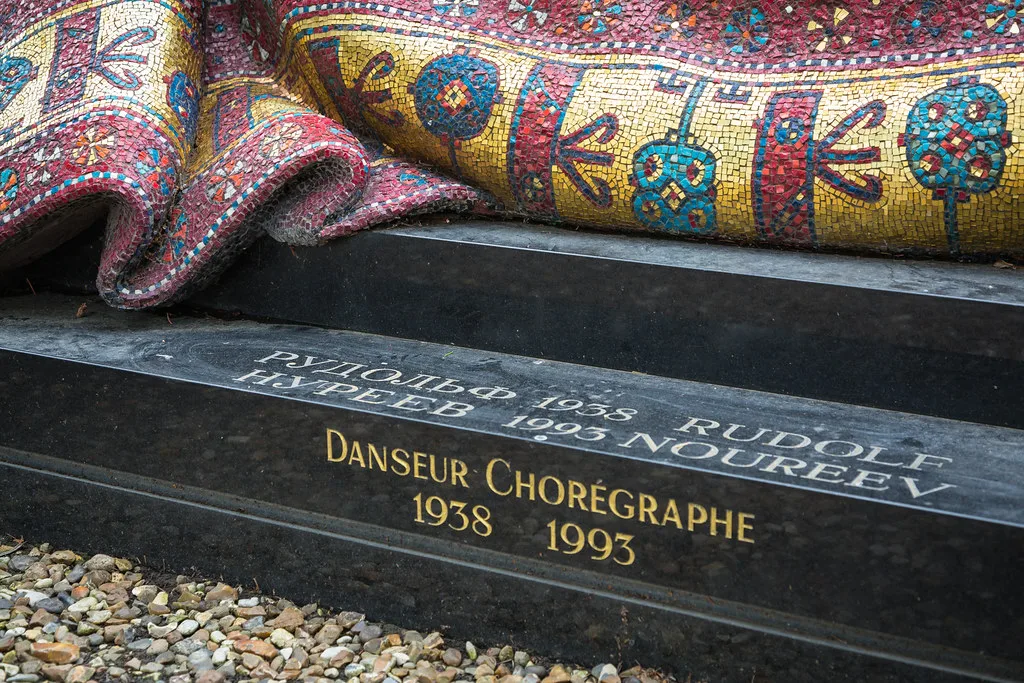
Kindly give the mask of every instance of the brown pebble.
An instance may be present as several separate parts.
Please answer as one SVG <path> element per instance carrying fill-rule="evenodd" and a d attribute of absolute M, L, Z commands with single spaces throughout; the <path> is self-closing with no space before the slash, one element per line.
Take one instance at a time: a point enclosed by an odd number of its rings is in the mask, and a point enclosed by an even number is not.
<path fill-rule="evenodd" d="M 278 654 L 278 650 L 273 645 L 262 640 L 247 638 L 236 641 L 233 646 L 236 651 L 240 653 L 250 652 L 258 655 L 266 659 L 272 659 Z"/>
<path fill-rule="evenodd" d="M 44 662 L 55 664 L 66 664 L 74 661 L 79 657 L 80 649 L 78 646 L 70 643 L 54 643 L 36 642 L 31 644 L 31 655 Z"/>
<path fill-rule="evenodd" d="M 318 643 L 328 645 L 335 643 L 342 633 L 341 627 L 334 624 L 326 624 L 316 633 L 315 640 Z"/>
<path fill-rule="evenodd" d="M 207 591 L 204 598 L 209 602 L 216 604 L 223 600 L 237 600 L 238 596 L 238 591 L 234 588 L 226 584 L 221 583 L 214 588 Z"/>
<path fill-rule="evenodd" d="M 282 628 L 289 631 L 293 631 L 299 626 L 305 623 L 305 616 L 301 610 L 293 607 L 288 607 L 282 611 L 280 615 L 267 622 L 266 625 L 271 628 Z M 242 613 L 240 608 L 239 613 Z"/>
<path fill-rule="evenodd" d="M 44 626 L 49 623 L 57 620 L 57 617 L 43 609 L 38 609 L 32 616 L 29 622 L 29 626 Z"/>

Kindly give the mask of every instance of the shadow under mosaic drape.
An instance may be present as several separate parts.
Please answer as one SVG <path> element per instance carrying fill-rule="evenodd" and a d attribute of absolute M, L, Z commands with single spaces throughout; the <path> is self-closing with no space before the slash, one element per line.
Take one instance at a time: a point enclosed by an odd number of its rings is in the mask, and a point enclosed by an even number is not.
<path fill-rule="evenodd" d="M 603 0 L 397 0 L 389 4 L 290 0 L 1 0 L 0 19 L 0 268 L 35 259 L 105 215 L 108 229 L 97 284 L 113 305 L 143 308 L 181 298 L 214 275 L 264 232 L 293 244 L 314 244 L 402 216 L 441 210 L 525 216 L 544 222 L 797 246 L 948 255 L 1024 253 L 1024 156 L 1014 137 L 1024 135 L 1023 0 L 790 2 Z"/>

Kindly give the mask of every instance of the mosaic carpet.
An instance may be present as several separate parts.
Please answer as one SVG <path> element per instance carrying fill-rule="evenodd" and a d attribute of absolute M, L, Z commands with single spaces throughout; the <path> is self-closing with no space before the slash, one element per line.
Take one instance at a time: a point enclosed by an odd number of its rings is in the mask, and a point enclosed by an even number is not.
<path fill-rule="evenodd" d="M 122 307 L 144 307 L 179 299 L 214 275 L 264 232 L 292 244 L 313 244 L 409 214 L 441 210 L 506 213 L 548 222 L 798 246 L 955 255 L 1024 253 L 1024 154 L 1013 139 L 1024 131 L 1024 0 L 770 0 L 393 0 L 390 4 L 345 0 L 0 0 L 0 268 L 36 258 L 106 214 L 109 226 L 97 285 L 108 301 Z"/>

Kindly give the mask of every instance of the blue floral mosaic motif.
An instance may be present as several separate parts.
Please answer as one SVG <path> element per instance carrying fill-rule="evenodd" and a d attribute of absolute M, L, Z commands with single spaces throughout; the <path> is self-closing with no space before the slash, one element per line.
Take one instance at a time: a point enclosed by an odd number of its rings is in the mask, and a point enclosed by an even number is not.
<path fill-rule="evenodd" d="M 769 37 L 769 25 L 765 15 L 759 8 L 755 7 L 748 10 L 738 10 L 733 12 L 730 21 L 723 30 L 723 38 L 730 51 L 735 54 L 754 53 L 759 51 L 767 44 Z"/>
<path fill-rule="evenodd" d="M 716 231 L 715 187 L 716 159 L 710 151 L 696 144 L 688 143 L 686 139 L 696 106 L 707 85 L 706 81 L 700 80 L 689 87 L 672 82 L 661 84 L 665 92 L 687 92 L 687 102 L 681 115 L 678 129 L 668 131 L 665 137 L 645 144 L 634 155 L 631 182 L 637 188 L 633 198 L 633 212 L 638 221 L 650 229 L 673 232 L 706 235 Z"/>
<path fill-rule="evenodd" d="M 639 190 L 634 197 L 634 214 L 651 229 L 707 235 L 715 230 L 714 182 L 716 162 L 712 154 L 701 147 L 684 143 L 677 131 L 671 131 L 666 138 L 646 145 L 639 150 L 634 159 L 634 173 Z"/>
<path fill-rule="evenodd" d="M 998 35 L 1018 35 L 1021 31 L 1021 22 L 1024 18 L 1024 0 L 996 0 L 986 5 L 985 14 L 987 15 L 986 25 Z"/>
<path fill-rule="evenodd" d="M 466 52 L 440 57 L 427 64 L 412 87 L 416 112 L 425 129 L 448 146 L 451 163 L 458 174 L 458 167 L 455 150 L 459 142 L 475 137 L 483 131 L 489 120 L 496 100 L 499 82 L 498 69 L 494 64 Z"/>
<path fill-rule="evenodd" d="M 414 85 L 414 97 L 416 111 L 425 128 L 432 134 L 444 139 L 459 140 L 470 139 L 481 133 L 490 117 L 498 85 L 498 71 L 494 64 L 462 53 L 438 58 L 426 66 Z"/>
<path fill-rule="evenodd" d="M 157 148 L 149 148 L 141 152 L 141 159 L 135 163 L 137 171 L 142 178 L 162 196 L 168 196 L 174 187 L 175 173 L 174 167 Z"/>

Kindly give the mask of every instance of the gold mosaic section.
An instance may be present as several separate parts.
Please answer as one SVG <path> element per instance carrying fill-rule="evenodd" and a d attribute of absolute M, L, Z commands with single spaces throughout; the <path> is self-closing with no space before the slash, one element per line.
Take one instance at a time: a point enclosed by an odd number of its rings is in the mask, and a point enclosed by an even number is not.
<path fill-rule="evenodd" d="M 620 126 L 613 140 L 603 145 L 592 139 L 584 142 L 588 150 L 610 152 L 615 158 L 610 166 L 578 164 L 587 177 L 604 178 L 611 188 L 612 201 L 603 209 L 581 195 L 561 169 L 552 170 L 558 216 L 566 220 L 595 225 L 641 227 L 634 214 L 633 158 L 639 149 L 679 125 L 687 94 L 658 91 L 654 85 L 665 71 L 599 68 L 611 63 L 654 64 L 670 70 L 676 67 L 690 76 L 711 75 L 673 60 L 633 55 L 557 55 L 500 44 L 403 36 L 388 32 L 334 30 L 315 37 L 336 36 L 341 40 L 341 71 L 347 85 L 353 83 L 368 60 L 385 50 L 394 56 L 394 72 L 365 86 L 392 92 L 387 107 L 403 113 L 403 125 L 384 125 L 371 115 L 364 120 L 397 152 L 451 171 L 449 150 L 444 141 L 429 133 L 418 118 L 411 87 L 426 65 L 439 56 L 466 49 L 498 67 L 500 95 L 481 134 L 459 142 L 455 152 L 462 179 L 496 194 L 508 207 L 516 207 L 508 176 L 509 137 L 518 97 L 532 68 L 547 58 L 571 65 L 591 65 L 570 100 L 561 129 L 569 132 L 587 124 L 601 111 L 614 114 Z M 885 104 L 885 118 L 871 129 L 859 121 L 834 144 L 835 151 L 878 148 L 878 160 L 832 166 L 843 178 L 857 184 L 860 173 L 881 178 L 883 195 L 877 201 L 862 201 L 815 178 L 813 196 L 817 240 L 823 244 L 942 248 L 946 242 L 942 202 L 914 180 L 899 140 L 914 102 L 950 84 L 949 64 L 850 70 L 718 74 L 723 80 L 756 82 L 745 102 L 722 102 L 715 99 L 716 87 L 707 87 L 697 103 L 686 140 L 712 152 L 716 160 L 715 200 L 718 233 L 744 239 L 755 238 L 752 186 L 759 123 L 773 95 L 782 92 L 820 91 L 813 137 L 820 142 L 858 108 L 880 100 Z M 956 206 L 963 250 L 1017 250 L 1024 241 L 1024 202 L 1016 201 L 1024 191 L 1024 158 L 1017 143 L 1006 148 L 1006 161 L 998 187 Z M 1004 56 L 975 58 L 956 63 L 959 73 L 995 87 L 1008 105 L 1007 129 L 1013 138 L 1024 138 L 1024 70 L 1011 66 L 985 68 L 1008 59 Z M 401 20 L 335 17 L 302 21 L 291 27 L 292 35 L 314 26 L 381 23 L 393 28 L 418 28 Z M 291 45 L 301 55 L 304 39 Z"/>
<path fill-rule="evenodd" d="M 201 55 L 186 38 L 192 30 L 168 6 L 149 0 L 130 0 L 113 3 L 108 2 L 78 3 L 71 9 L 56 13 L 22 32 L 23 40 L 13 39 L 4 51 L 5 56 L 27 58 L 36 68 L 36 75 L 25 85 L 7 108 L 0 113 L 0 130 L 11 125 L 17 130 L 29 127 L 28 134 L 35 135 L 36 126 L 43 126 L 90 111 L 107 108 L 128 111 L 152 122 L 154 112 L 160 119 L 160 131 L 179 144 L 166 122 L 176 123 L 178 119 L 167 100 L 167 76 L 177 70 L 183 71 L 195 82 L 199 82 L 201 71 Z M 65 105 L 49 113 L 43 114 L 43 101 L 53 65 L 59 20 L 97 8 L 101 9 L 97 46 L 110 45 L 117 37 L 134 28 L 150 28 L 154 34 L 153 39 L 136 45 L 129 42 L 119 51 L 142 54 L 143 62 L 111 62 L 110 67 L 117 73 L 126 65 L 141 83 L 135 90 L 117 87 L 94 70 L 87 74 L 83 97 L 71 106 Z M 185 153 L 184 145 L 179 145 L 179 152 Z"/>
<path fill-rule="evenodd" d="M 42 102 L 48 80 L 51 63 L 50 56 L 54 53 L 55 41 L 55 27 L 51 24 L 42 30 L 34 30 L 40 27 L 33 27 L 25 39 L 4 49 L 4 56 L 17 59 L 28 59 L 37 69 L 36 77 L 28 81 L 10 104 L 0 112 L 0 130 L 12 126 L 19 130 L 23 125 L 38 122 L 41 116 Z"/>

